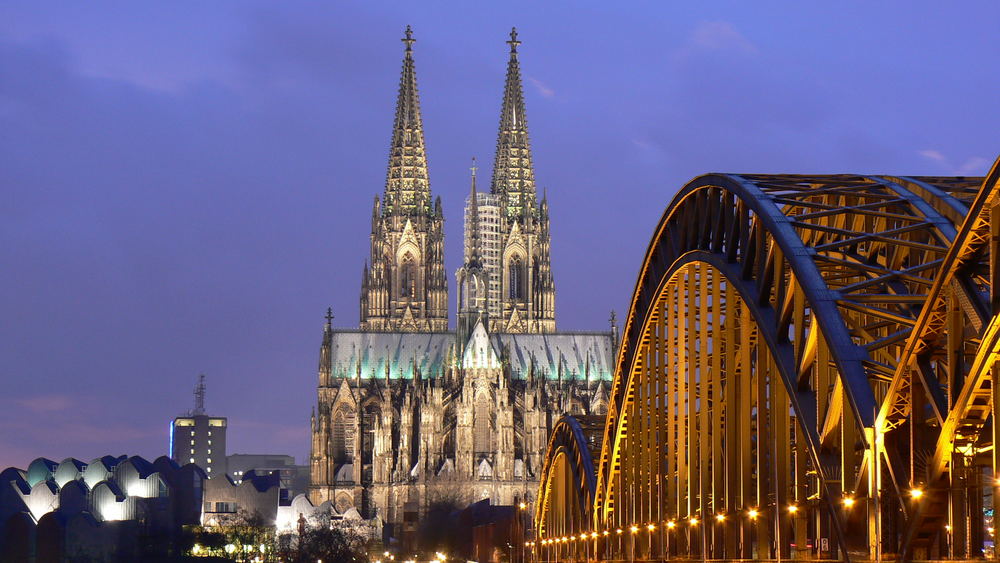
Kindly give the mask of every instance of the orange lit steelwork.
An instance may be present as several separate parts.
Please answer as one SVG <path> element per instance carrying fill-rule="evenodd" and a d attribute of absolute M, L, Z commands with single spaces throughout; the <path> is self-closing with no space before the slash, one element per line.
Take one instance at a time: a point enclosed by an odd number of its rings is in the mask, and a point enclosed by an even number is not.
<path fill-rule="evenodd" d="M 550 442 L 539 499 L 566 499 L 565 507 L 548 500 L 535 515 L 538 538 L 608 529 L 618 534 L 573 553 L 552 551 L 544 541 L 534 555 L 540 560 L 563 558 L 751 558 L 912 559 L 981 557 L 987 528 L 983 518 L 984 499 L 997 482 L 999 425 L 990 416 L 1000 388 L 990 383 L 1000 356 L 1000 264 L 1000 160 L 986 178 L 941 177 L 705 175 L 683 186 L 657 225 L 639 275 L 622 338 L 600 451 L 590 452 L 584 443 Z M 581 486 L 580 470 L 597 470 L 593 488 Z M 620 535 L 623 528 L 635 536 L 642 527 L 643 542 Z"/>

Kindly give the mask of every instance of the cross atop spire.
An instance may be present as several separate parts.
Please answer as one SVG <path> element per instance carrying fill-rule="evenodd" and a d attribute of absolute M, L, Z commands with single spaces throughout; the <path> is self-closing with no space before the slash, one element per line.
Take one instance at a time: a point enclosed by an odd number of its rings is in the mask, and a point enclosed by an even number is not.
<path fill-rule="evenodd" d="M 327 327 L 330 327 L 332 323 L 334 316 L 332 312 L 332 307 L 328 307 L 325 318 Z"/>
<path fill-rule="evenodd" d="M 517 32 L 516 27 L 512 27 L 510 35 L 510 39 L 506 42 L 510 47 L 510 52 L 516 54 L 517 52 L 517 47 L 522 43 L 517 38 Z"/>
<path fill-rule="evenodd" d="M 382 214 L 429 215 L 433 213 L 433 202 L 429 187 L 422 120 L 412 46 L 415 41 L 411 27 L 407 26 L 403 40 L 406 47 L 399 84 L 384 196 L 382 200 Z"/>
<path fill-rule="evenodd" d="M 517 30 L 513 28 L 508 43 L 511 48 L 505 81 L 491 187 L 491 193 L 500 196 L 506 216 L 522 220 L 534 208 L 536 201 L 534 174 L 525 110 L 524 96 L 517 47 L 521 43 L 517 38 Z"/>
<path fill-rule="evenodd" d="M 407 25 L 405 32 L 405 37 L 400 40 L 406 44 L 406 52 L 407 56 L 410 56 L 412 52 L 412 46 L 416 41 L 412 36 L 412 29 L 410 25 Z"/>

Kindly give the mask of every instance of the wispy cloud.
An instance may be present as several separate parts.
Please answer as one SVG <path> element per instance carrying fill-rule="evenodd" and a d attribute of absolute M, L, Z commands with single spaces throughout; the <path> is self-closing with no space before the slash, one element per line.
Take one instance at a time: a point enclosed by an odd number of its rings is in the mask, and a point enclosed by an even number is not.
<path fill-rule="evenodd" d="M 925 150 L 918 151 L 920 155 L 928 159 L 939 162 L 945 162 L 946 160 L 942 153 L 936 150 L 932 149 L 923 149 Z"/>
<path fill-rule="evenodd" d="M 699 23 L 692 31 L 684 44 L 673 52 L 674 61 L 682 61 L 698 53 L 729 53 L 745 55 L 756 55 L 759 51 L 756 45 L 736 29 L 732 23 L 724 21 L 705 21 Z"/>
<path fill-rule="evenodd" d="M 35 413 L 47 413 L 65 410 L 73 404 L 72 398 L 65 395 L 41 395 L 39 396 L 30 397 L 14 400 L 18 405 L 26 409 Z"/>
<path fill-rule="evenodd" d="M 917 152 L 921 156 L 939 164 L 950 174 L 961 176 L 971 176 L 984 175 L 988 170 L 991 161 L 987 158 L 976 156 L 968 157 L 959 164 L 953 164 L 952 160 L 945 156 L 941 151 L 934 149 L 924 149 Z"/>
<path fill-rule="evenodd" d="M 547 98 L 551 98 L 555 97 L 555 91 L 539 80 L 535 78 L 528 76 L 528 80 L 537 90 L 542 96 Z"/>

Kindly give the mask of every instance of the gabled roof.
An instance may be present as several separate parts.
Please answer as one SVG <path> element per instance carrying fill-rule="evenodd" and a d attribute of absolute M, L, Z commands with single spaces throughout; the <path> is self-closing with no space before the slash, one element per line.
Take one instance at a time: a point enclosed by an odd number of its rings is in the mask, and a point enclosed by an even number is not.
<path fill-rule="evenodd" d="M 568 333 L 522 334 L 500 333 L 492 335 L 495 347 L 505 355 L 510 364 L 512 377 L 519 379 L 526 379 L 533 360 L 536 374 L 543 374 L 550 379 L 562 378 L 569 379 L 612 380 L 614 359 L 613 337 L 611 333 L 596 332 L 594 333 Z"/>
<path fill-rule="evenodd" d="M 332 335 L 331 348 L 331 373 L 333 377 L 356 377 L 359 365 L 362 379 L 385 378 L 387 365 L 390 379 L 413 379 L 414 365 L 423 379 L 437 377 L 446 366 L 454 344 L 454 333 L 447 332 L 437 333 L 418 332 L 408 333 L 391 333 L 336 330 Z"/>

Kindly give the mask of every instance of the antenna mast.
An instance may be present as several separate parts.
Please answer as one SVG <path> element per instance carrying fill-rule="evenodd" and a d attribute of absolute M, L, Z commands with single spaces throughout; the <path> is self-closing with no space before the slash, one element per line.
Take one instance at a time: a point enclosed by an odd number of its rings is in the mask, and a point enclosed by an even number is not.
<path fill-rule="evenodd" d="M 196 415 L 204 415 L 205 409 L 204 407 L 205 403 L 205 392 L 206 388 L 205 383 L 205 375 L 200 373 L 198 383 L 194 389 L 195 407 L 191 414 Z"/>

